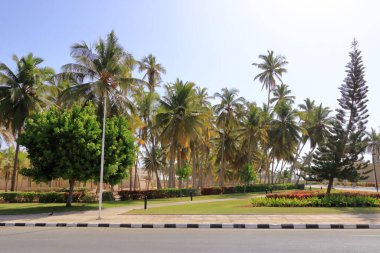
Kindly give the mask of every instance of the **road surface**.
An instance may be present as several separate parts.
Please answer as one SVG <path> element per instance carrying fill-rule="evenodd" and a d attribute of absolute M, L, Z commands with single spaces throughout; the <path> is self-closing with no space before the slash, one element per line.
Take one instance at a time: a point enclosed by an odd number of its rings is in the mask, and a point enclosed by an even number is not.
<path fill-rule="evenodd" d="M 72 253 L 79 252 L 83 253 L 118 252 L 148 253 L 153 252 L 157 253 L 166 252 L 194 252 L 198 253 L 249 252 L 272 253 L 325 252 L 364 253 L 380 251 L 380 230 L 243 230 L 215 229 L 134 229 L 112 228 L 18 228 L 5 227 L 0 229 L 0 252 L 9 253 Z"/>
<path fill-rule="evenodd" d="M 335 186 L 332 188 L 339 190 L 356 191 L 361 191 L 376 192 L 376 188 L 374 187 L 362 187 L 358 186 L 354 187 L 350 186 Z M 312 188 L 316 188 L 320 189 L 321 186 L 323 189 L 327 189 L 327 185 L 311 185 Z M 306 189 L 308 189 L 310 185 L 306 185 L 305 188 Z"/>

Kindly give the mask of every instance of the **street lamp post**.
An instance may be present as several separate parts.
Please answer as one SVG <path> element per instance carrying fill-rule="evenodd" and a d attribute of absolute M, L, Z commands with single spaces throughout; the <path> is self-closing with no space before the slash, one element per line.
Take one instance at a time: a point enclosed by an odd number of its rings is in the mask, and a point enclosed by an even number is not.
<path fill-rule="evenodd" d="M 99 203 L 98 220 L 101 220 L 102 199 L 103 188 L 103 184 L 104 164 L 104 157 L 105 141 L 105 137 L 106 117 L 106 91 L 104 95 L 103 108 L 103 120 L 102 137 L 102 141 L 101 160 L 100 173 L 99 192 Z M 110 83 L 113 81 L 109 79 L 107 83 L 110 85 Z"/>
<path fill-rule="evenodd" d="M 372 158 L 373 166 L 375 181 L 376 190 L 378 193 L 378 186 L 377 175 L 375 163 L 375 146 L 377 143 L 378 142 L 373 142 L 372 145 Z"/>

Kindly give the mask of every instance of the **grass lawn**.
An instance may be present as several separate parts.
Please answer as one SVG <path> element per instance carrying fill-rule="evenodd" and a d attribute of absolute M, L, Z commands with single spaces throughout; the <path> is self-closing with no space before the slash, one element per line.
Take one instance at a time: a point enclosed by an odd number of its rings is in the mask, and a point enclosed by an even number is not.
<path fill-rule="evenodd" d="M 220 202 L 186 204 L 182 205 L 150 208 L 146 210 L 133 210 L 124 214 L 330 214 L 353 213 L 380 213 L 380 208 L 342 208 L 302 207 L 252 207 L 250 203 L 250 199 L 242 199 L 238 200 L 231 200 Z"/>
<path fill-rule="evenodd" d="M 79 211 L 92 210 L 96 210 L 98 207 L 98 203 L 73 203 L 72 207 L 70 208 L 65 207 L 65 203 L 50 203 L 46 204 L 42 203 L 0 203 L 0 215 L 34 214 L 42 213 L 59 212 Z M 261 193 L 243 193 L 241 194 L 229 194 L 219 195 L 195 196 L 193 200 L 225 199 L 227 198 L 246 199 L 250 199 L 253 195 L 263 194 Z M 134 205 L 139 205 L 143 206 L 143 200 L 136 200 L 132 201 L 120 201 L 104 202 L 102 207 L 107 208 L 118 207 Z M 183 197 L 181 198 L 155 199 L 148 200 L 148 204 L 170 203 L 173 202 L 185 202 L 191 199 L 188 197 Z"/>

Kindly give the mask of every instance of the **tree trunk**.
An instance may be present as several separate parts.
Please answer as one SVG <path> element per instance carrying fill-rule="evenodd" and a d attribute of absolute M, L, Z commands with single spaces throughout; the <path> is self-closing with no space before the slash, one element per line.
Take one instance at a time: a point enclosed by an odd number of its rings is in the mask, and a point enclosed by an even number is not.
<path fill-rule="evenodd" d="M 155 173 L 157 184 L 157 189 L 162 189 L 161 182 L 159 177 L 158 170 L 159 169 L 155 168 Z"/>
<path fill-rule="evenodd" d="M 8 169 L 5 173 L 5 192 L 8 192 L 8 186 L 9 176 L 9 172 Z"/>
<path fill-rule="evenodd" d="M 192 142 L 190 144 L 191 148 L 192 162 L 192 187 L 193 189 L 197 189 L 197 186 L 198 188 L 196 181 L 197 183 L 197 168 L 196 153 L 195 148 L 196 150 L 196 144 Z"/>
<path fill-rule="evenodd" d="M 11 182 L 11 190 L 12 192 L 15 191 L 16 181 L 16 176 L 18 164 L 19 145 L 16 140 L 16 148 L 15 152 L 14 163 L 12 175 Z"/>
<path fill-rule="evenodd" d="M 129 169 L 129 189 L 131 192 L 133 185 L 133 171 L 131 166 Z"/>
<path fill-rule="evenodd" d="M 199 156 L 199 152 L 197 148 L 196 154 L 196 158 L 198 162 L 198 183 L 197 188 L 200 189 L 198 188 L 203 188 L 203 156 L 201 155 L 200 159 Z"/>
<path fill-rule="evenodd" d="M 221 160 L 221 165 L 222 165 L 219 171 L 219 187 L 223 187 L 224 186 L 224 182 L 223 178 L 225 165 L 224 156 L 224 150 L 225 134 L 225 129 L 224 127 L 223 134 L 222 143 Z"/>
<path fill-rule="evenodd" d="M 136 191 L 137 179 L 138 174 L 137 171 L 138 161 L 136 161 L 135 164 L 134 181 L 133 185 L 134 191 Z"/>
<path fill-rule="evenodd" d="M 329 195 L 331 192 L 333 184 L 334 178 L 330 178 L 328 184 L 328 186 L 326 194 Z"/>
<path fill-rule="evenodd" d="M 170 146 L 170 155 L 169 172 L 169 178 L 168 187 L 171 188 L 175 188 L 173 187 L 174 181 L 174 165 L 175 147 L 174 142 L 173 140 Z"/>
<path fill-rule="evenodd" d="M 75 182 L 74 180 L 70 179 L 69 182 L 69 194 L 67 198 L 66 205 L 66 207 L 71 207 L 72 205 L 72 201 L 73 193 Z"/>

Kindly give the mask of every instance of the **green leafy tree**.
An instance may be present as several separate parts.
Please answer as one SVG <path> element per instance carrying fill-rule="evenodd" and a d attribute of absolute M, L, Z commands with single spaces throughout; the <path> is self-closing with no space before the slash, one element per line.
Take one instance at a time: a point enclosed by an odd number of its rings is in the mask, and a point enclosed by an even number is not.
<path fill-rule="evenodd" d="M 95 179 L 99 177 L 99 168 L 101 149 L 101 136 L 102 130 L 99 123 L 93 106 L 87 106 L 83 108 L 74 105 L 73 110 L 66 110 L 62 111 L 56 108 L 52 108 L 47 111 L 33 115 L 27 122 L 25 126 L 25 130 L 19 138 L 19 144 L 25 146 L 29 154 L 29 158 L 32 164 L 32 168 L 22 170 L 22 174 L 29 177 L 38 182 L 47 182 L 58 178 L 62 178 L 69 181 L 69 195 L 66 205 L 71 206 L 73 192 L 75 181 L 85 181 L 91 179 Z M 115 117 L 108 121 L 106 130 L 105 165 L 105 181 L 111 184 L 115 184 L 127 175 L 128 167 L 133 163 L 134 155 L 134 148 L 132 136 L 127 128 L 127 124 L 126 119 Z"/>
<path fill-rule="evenodd" d="M 366 124 L 368 116 L 367 103 L 367 97 L 368 87 L 364 78 L 364 67 L 362 61 L 361 53 L 358 48 L 358 44 L 355 39 L 352 44 L 352 50 L 349 55 L 350 61 L 346 67 L 347 75 L 340 89 L 341 97 L 338 101 L 340 107 L 337 112 L 331 132 L 324 144 L 320 146 L 314 155 L 311 168 L 309 172 L 313 180 L 328 180 L 327 194 L 331 193 L 334 178 L 341 179 L 346 179 L 355 182 L 362 178 L 365 178 L 365 174 L 371 172 L 365 170 L 368 162 L 365 162 L 363 154 L 366 148 L 365 137 Z"/>
<path fill-rule="evenodd" d="M 246 186 L 250 184 L 251 183 L 256 181 L 257 176 L 256 172 L 251 164 L 246 164 L 243 168 L 240 173 L 240 179 L 245 185 Z"/>
<path fill-rule="evenodd" d="M 181 167 L 176 170 L 176 175 L 180 183 L 179 188 L 182 188 L 182 182 L 185 180 L 189 179 L 190 176 L 192 172 L 192 168 L 188 165 L 186 165 Z"/>

